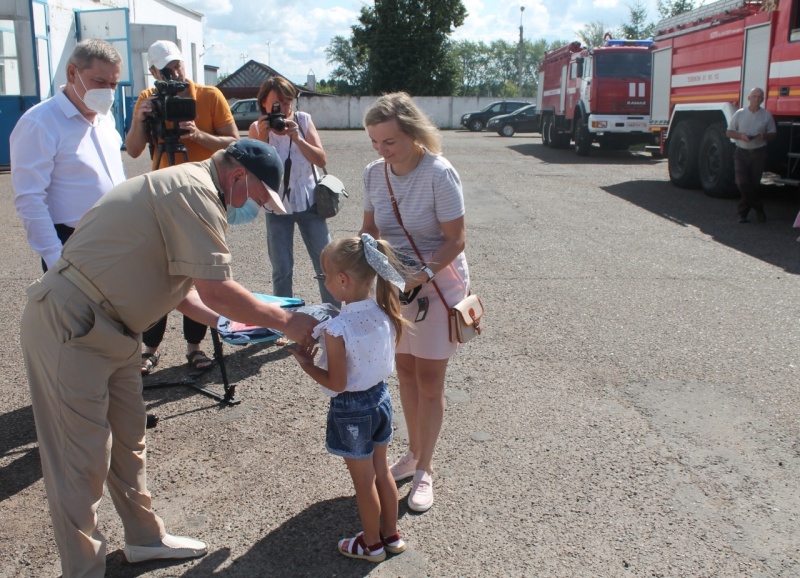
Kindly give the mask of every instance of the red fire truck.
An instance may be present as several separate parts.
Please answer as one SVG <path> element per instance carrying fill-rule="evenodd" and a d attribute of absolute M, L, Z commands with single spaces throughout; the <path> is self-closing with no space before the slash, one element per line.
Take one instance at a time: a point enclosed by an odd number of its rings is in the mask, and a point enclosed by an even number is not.
<path fill-rule="evenodd" d="M 800 151 L 800 133 L 795 134 L 795 128 L 800 126 L 800 12 L 797 0 L 721 0 L 658 23 L 653 54 L 651 129 L 658 138 L 659 152 L 667 156 L 670 180 L 676 186 L 684 188 L 701 187 L 709 196 L 720 197 L 735 196 L 733 161 L 734 144 L 724 135 L 734 111 L 747 104 L 747 95 L 753 87 L 764 88 L 766 97 L 764 105 L 773 115 L 778 126 L 778 138 L 769 144 L 769 170 L 781 174 L 785 182 L 800 184 L 793 172 L 800 155 L 792 147 Z"/>
<path fill-rule="evenodd" d="M 607 39 L 605 45 L 593 48 L 585 48 L 577 41 L 547 53 L 540 66 L 537 102 L 538 127 L 545 145 L 554 148 L 568 148 L 573 141 L 577 155 L 588 155 L 594 142 L 611 149 L 624 149 L 639 143 L 653 143 L 653 137 L 649 130 L 649 122 L 652 40 L 621 40 Z"/>

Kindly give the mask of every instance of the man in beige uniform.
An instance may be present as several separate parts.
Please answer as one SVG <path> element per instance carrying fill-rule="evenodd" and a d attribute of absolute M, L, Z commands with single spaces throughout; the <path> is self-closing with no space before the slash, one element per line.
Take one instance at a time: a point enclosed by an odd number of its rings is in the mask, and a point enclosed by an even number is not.
<path fill-rule="evenodd" d="M 63 249 L 62 257 L 42 278 L 30 286 L 22 321 L 21 340 L 31 393 L 46 489 L 64 577 L 105 575 L 105 540 L 97 527 L 96 511 L 106 481 L 125 530 L 125 557 L 131 562 L 163 558 L 187 558 L 206 554 L 204 542 L 167 534 L 160 518 L 152 511 L 146 480 L 145 412 L 139 363 L 142 331 L 174 308 L 208 325 L 216 325 L 216 311 L 231 319 L 281 330 L 305 349 L 313 346 L 311 331 L 317 322 L 310 316 L 288 312 L 261 301 L 231 278 L 230 255 L 225 239 L 227 224 L 251 221 L 265 204 L 275 211 L 284 210 L 277 195 L 283 168 L 273 147 L 247 138 L 201 162 L 180 165 L 130 179 L 111 190 L 87 213 Z"/>

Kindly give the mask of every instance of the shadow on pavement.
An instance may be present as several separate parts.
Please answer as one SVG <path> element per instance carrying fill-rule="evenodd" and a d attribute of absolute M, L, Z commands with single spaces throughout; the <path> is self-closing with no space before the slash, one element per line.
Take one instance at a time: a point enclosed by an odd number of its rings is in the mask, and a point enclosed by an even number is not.
<path fill-rule="evenodd" d="M 346 578 L 362 577 L 376 568 L 374 564 L 360 560 L 349 559 L 337 553 L 336 544 L 340 538 L 352 535 L 360 525 L 354 497 L 341 497 L 320 502 L 312 505 L 263 537 L 239 558 L 231 559 L 231 550 L 226 547 L 215 548 L 211 542 L 211 552 L 180 574 L 184 578 L 221 577 L 232 578 L 237 577 L 248 578 L 256 576 L 306 577 L 335 576 Z M 131 565 L 125 562 L 123 552 L 119 550 L 107 555 L 107 575 L 122 578 L 134 578 L 155 570 L 185 563 L 181 561 L 157 561 Z"/>
<path fill-rule="evenodd" d="M 545 146 L 538 139 L 534 142 L 516 143 L 507 147 L 511 150 L 523 155 L 534 157 L 545 163 L 563 165 L 622 165 L 639 164 L 647 165 L 665 163 L 666 172 L 666 160 L 653 158 L 649 153 L 641 151 L 617 150 L 604 149 L 594 145 L 589 156 L 578 156 L 571 148 L 565 149 L 552 149 Z"/>
<path fill-rule="evenodd" d="M 750 222 L 743 224 L 737 222 L 737 212 L 738 199 L 717 199 L 706 196 L 702 191 L 674 188 L 667 179 L 661 181 L 643 180 L 627 182 L 601 188 L 610 194 L 627 201 L 663 218 L 685 227 L 692 226 L 708 235 L 717 242 L 794 274 L 800 274 L 800 246 L 797 241 L 800 231 L 792 226 L 800 206 L 800 192 L 792 189 L 775 185 L 762 185 L 760 191 L 768 218 L 766 224 L 757 224 L 752 213 Z"/>
<path fill-rule="evenodd" d="M 12 497 L 41 479 L 42 473 L 38 447 L 27 447 L 36 442 L 35 424 L 31 405 L 0 415 L 0 447 L 0 457 L 7 458 L 18 456 L 5 467 L 0 468 L 0 502 Z"/>
<path fill-rule="evenodd" d="M 220 394 L 225 393 L 220 369 L 216 363 L 208 369 L 200 371 L 190 369 L 187 364 L 179 365 L 155 371 L 151 375 L 143 377 L 144 397 L 149 412 L 174 400 L 183 399 L 192 395 L 197 395 L 206 400 L 212 399 L 184 383 L 189 381 L 209 386 Z M 255 343 L 243 346 L 223 344 L 223 353 L 229 384 L 236 387 L 239 382 L 256 375 L 264 364 L 289 357 L 291 353 L 284 347 L 277 347 L 271 343 Z M 241 393 L 237 387 L 235 396 L 239 399 Z M 226 405 L 219 402 L 220 407 Z"/>

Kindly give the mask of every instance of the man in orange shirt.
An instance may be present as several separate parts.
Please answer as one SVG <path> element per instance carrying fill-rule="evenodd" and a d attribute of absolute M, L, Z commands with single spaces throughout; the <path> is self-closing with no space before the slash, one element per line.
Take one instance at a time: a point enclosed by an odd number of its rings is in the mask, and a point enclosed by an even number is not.
<path fill-rule="evenodd" d="M 223 95 L 216 87 L 199 85 L 186 78 L 181 50 L 172 42 L 161 39 L 151 45 L 148 51 L 149 70 L 155 79 L 183 82 L 189 86 L 177 96 L 191 98 L 196 101 L 196 116 L 195 120 L 181 121 L 176 128 L 169 122 L 167 129 L 180 129 L 179 142 L 186 147 L 186 160 L 182 153 L 176 153 L 172 159 L 168 153 L 159 154 L 159 146 L 165 143 L 148 132 L 148 123 L 152 123 L 154 88 L 143 90 L 136 104 L 130 129 L 125 140 L 128 153 L 134 158 L 139 157 L 145 148 L 149 145 L 153 170 L 184 163 L 208 160 L 214 152 L 224 149 L 238 139 L 238 131 L 229 107 Z M 191 367 L 198 370 L 208 369 L 213 363 L 201 350 L 200 345 L 206 334 L 207 327 L 184 316 L 183 330 L 187 345 L 187 359 Z M 156 366 L 160 357 L 159 348 L 167 326 L 166 316 L 143 334 L 142 374 L 146 375 Z"/>

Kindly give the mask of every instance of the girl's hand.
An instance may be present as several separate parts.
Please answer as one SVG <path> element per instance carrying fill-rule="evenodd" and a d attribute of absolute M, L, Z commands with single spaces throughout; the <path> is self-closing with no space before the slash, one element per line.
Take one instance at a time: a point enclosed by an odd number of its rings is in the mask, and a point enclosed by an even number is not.
<path fill-rule="evenodd" d="M 319 350 L 319 348 L 315 346 L 311 348 L 305 348 L 297 344 L 296 344 L 288 349 L 292 355 L 293 355 L 301 367 L 314 366 L 314 360 Z"/>
<path fill-rule="evenodd" d="M 406 292 L 411 290 L 418 286 L 425 284 L 429 279 L 427 274 L 423 271 L 419 271 L 412 276 L 407 278 L 405 284 L 404 288 Z"/>

